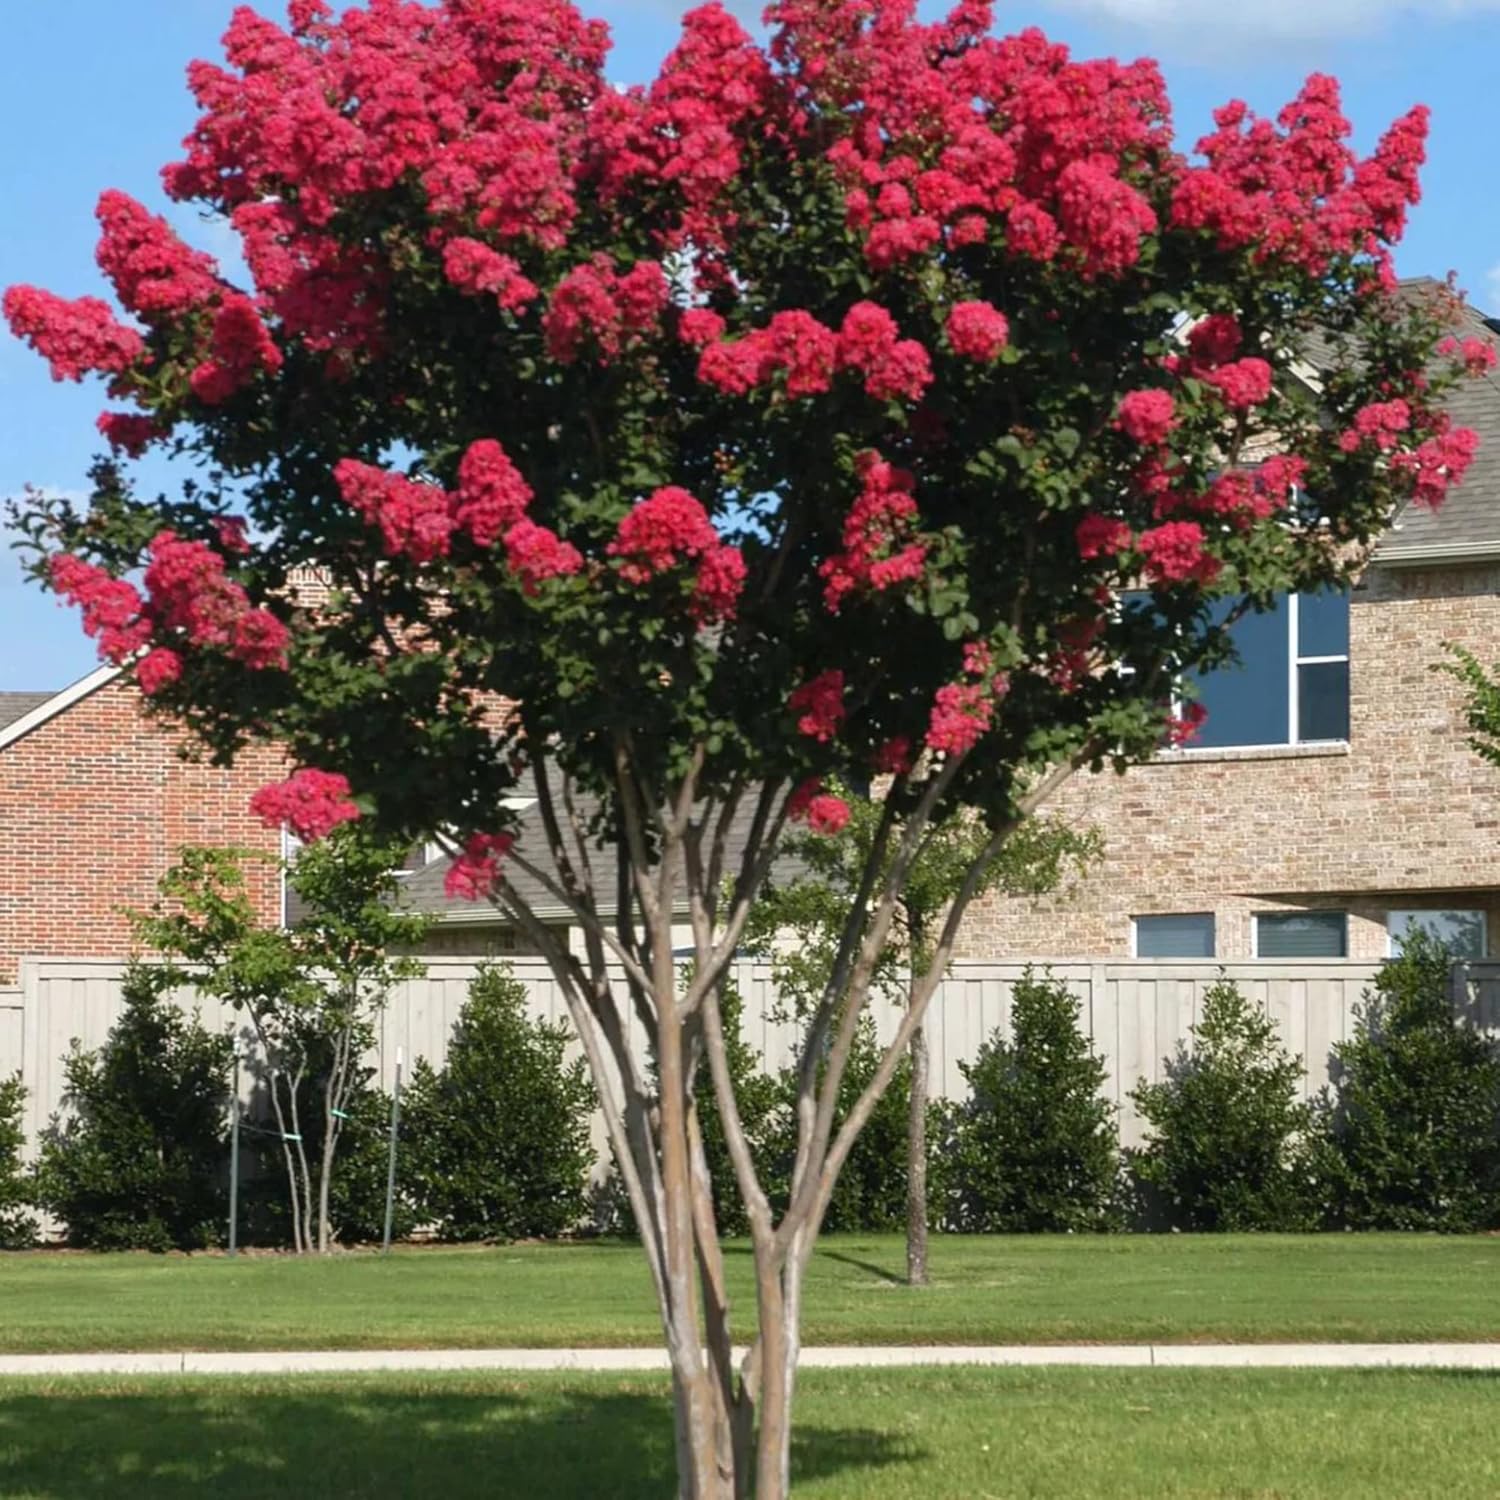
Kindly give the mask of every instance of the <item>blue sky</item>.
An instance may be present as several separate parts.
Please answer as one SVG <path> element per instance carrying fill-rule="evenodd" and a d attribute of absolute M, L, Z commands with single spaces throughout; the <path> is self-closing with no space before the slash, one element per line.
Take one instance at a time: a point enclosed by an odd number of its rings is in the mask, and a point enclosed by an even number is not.
<path fill-rule="evenodd" d="M 1495 169 L 1494 60 L 1500 56 L 1500 0 L 1112 0 L 1049 0 L 1000 7 L 1001 27 L 1039 25 L 1083 55 L 1155 55 L 1166 68 L 1180 139 L 1189 144 L 1208 126 L 1211 108 L 1233 96 L 1273 112 L 1314 69 L 1339 76 L 1362 149 L 1414 101 L 1432 105 L 1435 120 L 1422 202 L 1398 261 L 1403 274 L 1456 272 L 1478 306 L 1500 313 L 1500 176 Z M 103 187 L 119 187 L 164 211 L 156 172 L 173 157 L 194 116 L 182 71 L 193 57 L 219 57 L 217 43 L 233 7 L 228 0 L 70 0 L 66 5 L 11 6 L 0 61 L 0 180 L 5 192 L 4 232 L 0 236 L 0 286 L 31 281 L 68 296 L 104 291 L 93 263 L 93 205 Z M 97 386 L 54 385 L 41 361 L 0 330 L 0 497 L 29 484 L 77 491 L 97 442 L 92 422 L 104 403 Z M 0 550 L 0 690 L 56 689 L 91 669 L 95 657 L 72 615 L 20 580 L 10 551 Z M 645 81 L 672 43 L 681 6 L 669 0 L 584 0 L 584 9 L 611 22 L 617 44 L 610 73 L 619 82 Z M 171 215 L 185 236 L 224 256 L 223 232 L 175 209 Z M 173 475 L 159 466 L 141 477 L 160 488 Z M 758 2 L 732 7 L 750 17 Z"/>

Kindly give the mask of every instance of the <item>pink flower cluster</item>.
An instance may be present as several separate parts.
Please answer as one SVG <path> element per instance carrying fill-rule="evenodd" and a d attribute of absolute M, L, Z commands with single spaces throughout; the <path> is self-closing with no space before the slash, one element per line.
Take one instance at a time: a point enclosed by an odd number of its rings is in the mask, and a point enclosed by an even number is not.
<path fill-rule="evenodd" d="M 253 303 L 245 296 L 235 293 L 224 298 L 215 317 L 210 343 L 210 356 L 192 371 L 190 381 L 193 391 L 205 404 L 218 405 L 229 399 L 263 372 L 274 374 L 283 365 L 283 356 Z"/>
<path fill-rule="evenodd" d="M 267 610 L 252 607 L 242 586 L 226 577 L 222 557 L 204 543 L 182 540 L 169 530 L 159 533 L 150 544 L 144 579 L 145 597 L 133 584 L 71 554 L 57 553 L 49 562 L 50 581 L 61 598 L 81 609 L 85 632 L 98 640 L 100 657 L 120 665 L 150 642 L 165 637 L 194 646 L 220 649 L 253 670 L 285 667 L 290 637 L 286 627 Z M 136 674 L 144 691 L 151 695 L 180 677 L 181 659 L 171 647 L 161 646 L 144 658 Z"/>
<path fill-rule="evenodd" d="M 687 562 L 697 562 L 692 611 L 700 623 L 731 618 L 736 609 L 746 573 L 739 550 L 722 542 L 701 503 L 685 489 L 668 485 L 639 502 L 623 517 L 605 553 L 619 560 L 619 575 L 626 584 L 643 585 Z"/>
<path fill-rule="evenodd" d="M 98 298 L 84 297 L 70 301 L 35 287 L 18 284 L 7 289 L 0 307 L 13 333 L 26 341 L 49 362 L 53 380 L 81 380 L 86 373 L 121 375 L 144 356 L 144 345 L 138 333 L 117 321 L 108 305 Z"/>
<path fill-rule="evenodd" d="M 1243 331 L 1237 319 L 1231 314 L 1214 314 L 1201 320 L 1187 334 L 1187 356 L 1172 355 L 1164 362 L 1169 371 L 1197 379 L 1215 388 L 1228 406 L 1235 410 L 1247 410 L 1268 400 L 1272 392 L 1274 372 L 1268 362 L 1257 357 L 1235 358 L 1243 344 Z"/>
<path fill-rule="evenodd" d="M 352 798 L 350 783 L 342 774 L 306 768 L 297 770 L 288 780 L 261 788 L 250 799 L 250 811 L 271 828 L 286 826 L 304 844 L 320 841 L 341 824 L 356 820 L 362 815 L 357 804 Z"/>
<path fill-rule="evenodd" d="M 500 861 L 509 853 L 515 842 L 514 834 L 503 832 L 494 834 L 478 833 L 468 838 L 461 853 L 452 860 L 444 878 L 444 891 L 449 898 L 476 901 L 488 898 L 501 881 Z"/>
<path fill-rule="evenodd" d="M 621 276 L 607 256 L 597 256 L 592 263 L 576 267 L 560 281 L 552 295 L 543 323 L 549 353 L 560 363 L 573 363 L 586 348 L 592 348 L 601 364 L 615 360 L 631 341 L 656 331 L 670 294 L 663 268 L 655 261 L 640 261 Z"/>
<path fill-rule="evenodd" d="M 1080 558 L 1087 561 L 1103 558 L 1116 558 L 1130 549 L 1133 541 L 1133 534 L 1129 525 L 1124 520 L 1091 511 L 1076 526 L 1076 537 Z"/>
<path fill-rule="evenodd" d="M 1009 341 L 1009 324 L 1003 313 L 983 299 L 956 303 L 949 311 L 946 324 L 947 341 L 956 355 L 982 363 L 990 363 L 999 357 Z"/>
<path fill-rule="evenodd" d="M 1397 398 L 1391 401 L 1370 403 L 1355 414 L 1351 428 L 1341 434 L 1337 443 L 1342 451 L 1352 453 L 1367 441 L 1381 452 L 1390 452 L 1401 443 L 1403 434 L 1410 430 L 1412 413 L 1409 403 L 1405 399 Z"/>
<path fill-rule="evenodd" d="M 48 569 L 51 586 L 60 598 L 80 609 L 86 634 L 97 639 L 100 658 L 119 664 L 145 645 L 151 635 L 151 624 L 142 611 L 144 602 L 135 587 L 126 580 L 115 578 L 105 570 L 68 553 L 59 553 L 50 558 Z"/>
<path fill-rule="evenodd" d="M 266 609 L 252 607 L 243 587 L 226 576 L 222 556 L 205 543 L 183 540 L 170 531 L 162 531 L 150 544 L 144 580 L 155 635 L 179 635 L 194 647 L 217 647 L 252 669 L 284 668 L 291 637 L 285 625 Z"/>
<path fill-rule="evenodd" d="M 542 584 L 550 580 L 571 576 L 579 572 L 583 565 L 583 557 L 573 545 L 563 540 L 552 530 L 527 518 L 522 518 L 507 530 L 504 537 L 508 565 L 526 595 L 536 597 Z"/>
<path fill-rule="evenodd" d="M 928 551 L 926 543 L 916 538 L 917 505 L 910 492 L 914 484 L 913 475 L 886 462 L 873 449 L 860 454 L 855 467 L 863 488 L 842 523 L 842 550 L 821 563 L 818 571 L 825 584 L 824 597 L 827 610 L 837 614 L 849 595 L 862 592 L 879 593 L 902 584 L 915 582 L 923 576 Z"/>
<path fill-rule="evenodd" d="M 493 439 L 481 439 L 472 444 L 466 451 L 459 467 L 459 487 L 453 512 L 454 524 L 469 533 L 476 545 L 487 549 L 521 521 L 533 497 L 533 492 L 500 444 Z"/>
<path fill-rule="evenodd" d="M 1157 229 L 1157 215 L 1138 190 L 1120 178 L 1112 168 L 1081 159 L 1069 163 L 1058 176 L 1058 223 L 1066 240 L 1079 251 L 1084 277 L 1118 276 L 1138 262 L 1142 239 Z"/>
<path fill-rule="evenodd" d="M 480 241 L 465 237 L 454 237 L 444 247 L 444 272 L 449 282 L 470 295 L 492 295 L 506 311 L 521 313 L 539 294 L 539 290 L 522 272 L 520 265 L 513 257 L 498 252 Z"/>
<path fill-rule="evenodd" d="M 143 414 L 108 411 L 100 414 L 95 425 L 113 449 L 132 458 L 139 457 L 151 442 L 165 435 L 165 430 L 151 417 Z"/>
<path fill-rule="evenodd" d="M 1115 425 L 1131 439 L 1145 447 L 1157 447 L 1165 443 L 1177 425 L 1174 400 L 1170 392 L 1158 389 L 1130 391 L 1119 403 Z"/>
<path fill-rule="evenodd" d="M 888 739 L 878 746 L 871 760 L 871 768 L 878 774 L 902 775 L 910 771 L 914 763 L 914 759 L 911 741 L 907 736 L 899 735 Z"/>
<path fill-rule="evenodd" d="M 1183 703 L 1180 713 L 1169 718 L 1166 730 L 1166 739 L 1169 746 L 1180 747 L 1194 740 L 1208 718 L 1208 711 L 1202 703 L 1195 701 Z"/>
<path fill-rule="evenodd" d="M 794 399 L 825 393 L 832 387 L 839 348 L 835 334 L 806 311 L 791 310 L 776 313 L 766 328 L 753 331 L 736 340 L 708 342 L 718 336 L 711 330 L 716 322 L 721 332 L 724 323 L 713 313 L 700 312 L 685 314 L 678 328 L 686 341 L 704 343 L 698 369 L 699 379 L 730 395 L 743 395 L 756 388 L 769 384 L 777 373 L 785 374 L 785 394 Z"/>
<path fill-rule="evenodd" d="M 547 580 L 574 575 L 583 567 L 583 558 L 575 547 L 525 515 L 534 494 L 501 445 L 493 439 L 479 439 L 468 447 L 459 463 L 457 492 L 353 459 L 340 460 L 333 474 L 344 500 L 380 532 L 387 555 L 425 564 L 449 555 L 455 535 L 466 534 L 476 546 L 487 549 L 499 542 L 505 547 L 507 565 L 525 594 L 533 597 Z"/>
<path fill-rule="evenodd" d="M 1252 248 L 1259 260 L 1282 259 L 1317 276 L 1337 257 L 1362 251 L 1374 253 L 1378 265 L 1388 265 L 1387 249 L 1402 234 L 1407 207 L 1419 201 L 1418 170 L 1424 160 L 1429 110 L 1419 105 L 1394 124 L 1369 158 L 1360 162 L 1346 143 L 1351 127 L 1342 113 L 1338 85 L 1329 77 L 1314 74 L 1275 122 L 1257 118 L 1237 100 L 1215 112 L 1217 130 L 1197 143 L 1207 165 L 1184 169 L 1174 193 L 1170 217 L 1174 227 L 1207 233 L 1225 250 Z"/>
<path fill-rule="evenodd" d="M 1492 340 L 1471 336 L 1460 340 L 1450 337 L 1439 343 L 1436 351 L 1439 356 L 1456 360 L 1470 377 L 1479 378 L 1497 367 L 1497 350 Z"/>
<path fill-rule="evenodd" d="M 992 653 L 986 642 L 970 641 L 964 648 L 964 679 L 940 687 L 935 695 L 926 738 L 927 748 L 956 757 L 967 754 L 992 725 L 996 703 L 1009 691 L 1009 680 L 1005 674 L 994 672 Z"/>
<path fill-rule="evenodd" d="M 841 326 L 838 337 L 837 356 L 839 367 L 863 373 L 866 393 L 880 401 L 918 401 L 933 378 L 929 355 L 918 340 L 901 338 L 894 318 L 886 309 L 871 301 L 861 301 L 850 309 Z"/>
<path fill-rule="evenodd" d="M 1447 426 L 1412 451 L 1394 454 L 1391 459 L 1392 467 L 1404 473 L 1411 482 L 1413 499 L 1434 508 L 1442 503 L 1449 488 L 1461 482 L 1478 451 L 1478 434 L 1471 429 Z"/>
<path fill-rule="evenodd" d="M 846 800 L 822 791 L 822 778 L 811 778 L 797 785 L 787 800 L 787 818 L 793 822 L 806 824 L 811 832 L 824 837 L 834 836 L 843 831 L 850 819 L 851 812 Z"/>
<path fill-rule="evenodd" d="M 716 280 L 722 272 L 716 255 L 732 225 L 718 204 L 742 166 L 745 140 L 752 138 L 769 105 L 771 77 L 765 56 L 722 5 L 706 4 L 690 9 L 684 17 L 682 39 L 648 91 L 604 95 L 590 120 L 590 168 L 599 178 L 608 201 L 628 186 L 654 181 L 672 215 L 665 238 L 672 247 L 693 244 L 703 276 Z"/>
<path fill-rule="evenodd" d="M 449 494 L 438 486 L 411 480 L 404 475 L 352 459 L 342 459 L 334 468 L 334 479 L 345 501 L 381 532 L 387 552 L 422 564 L 448 554 L 454 523 Z"/>
<path fill-rule="evenodd" d="M 846 715 L 844 673 L 837 669 L 828 669 L 794 688 L 788 699 L 789 710 L 798 717 L 798 732 L 821 743 L 831 742 L 837 735 Z"/>
<path fill-rule="evenodd" d="M 1141 533 L 1136 540 L 1136 547 L 1144 558 L 1147 577 L 1154 583 L 1210 583 L 1221 570 L 1222 562 L 1205 550 L 1207 538 L 1202 526 L 1192 521 L 1170 521 Z"/>
<path fill-rule="evenodd" d="M 96 213 L 102 232 L 97 251 L 98 266 L 112 282 L 124 308 L 148 321 L 157 316 L 177 317 L 213 303 L 222 288 L 214 259 L 185 245 L 167 223 L 124 192 L 109 190 L 100 197 Z"/>

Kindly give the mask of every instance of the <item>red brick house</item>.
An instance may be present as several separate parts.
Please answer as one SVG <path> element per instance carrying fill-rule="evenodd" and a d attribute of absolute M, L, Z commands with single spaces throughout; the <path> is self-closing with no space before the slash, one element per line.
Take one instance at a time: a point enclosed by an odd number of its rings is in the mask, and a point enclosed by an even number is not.
<path fill-rule="evenodd" d="M 232 771 L 191 763 L 180 756 L 176 737 L 145 719 L 138 692 L 111 668 L 102 668 L 57 693 L 0 693 L 0 986 L 14 983 L 21 957 L 119 958 L 129 951 L 129 928 L 121 907 L 147 905 L 179 848 L 189 844 L 235 844 L 276 854 L 280 837 L 250 816 L 247 803 L 253 790 L 281 775 L 276 751 L 253 750 Z M 280 917 L 280 882 L 274 867 L 253 870 L 253 898 L 268 920 Z"/>

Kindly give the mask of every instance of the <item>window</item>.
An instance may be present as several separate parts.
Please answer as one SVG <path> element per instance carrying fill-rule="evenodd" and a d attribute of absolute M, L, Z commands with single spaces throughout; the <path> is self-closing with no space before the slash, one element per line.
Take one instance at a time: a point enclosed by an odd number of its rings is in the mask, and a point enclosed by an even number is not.
<path fill-rule="evenodd" d="M 1413 928 L 1422 927 L 1445 944 L 1457 958 L 1483 958 L 1487 949 L 1486 913 L 1478 910 L 1420 910 L 1410 909 L 1389 911 L 1387 922 L 1391 956 L 1399 956 L 1403 949 L 1404 941 Z"/>
<path fill-rule="evenodd" d="M 1331 590 L 1313 594 L 1280 596 L 1270 611 L 1245 613 L 1230 629 L 1240 661 L 1193 677 L 1197 698 L 1207 710 L 1207 720 L 1191 744 L 1195 749 L 1345 741 L 1349 733 L 1349 598 L 1346 590 Z M 1220 608 L 1222 620 L 1232 607 L 1227 600 Z"/>
<path fill-rule="evenodd" d="M 1257 914 L 1255 918 L 1255 954 L 1261 958 L 1342 958 L 1347 956 L 1347 914 L 1343 912 L 1298 912 L 1292 913 Z"/>
<path fill-rule="evenodd" d="M 1212 913 L 1195 913 L 1134 917 L 1133 922 L 1135 956 L 1141 958 L 1210 958 L 1215 956 L 1215 919 Z"/>

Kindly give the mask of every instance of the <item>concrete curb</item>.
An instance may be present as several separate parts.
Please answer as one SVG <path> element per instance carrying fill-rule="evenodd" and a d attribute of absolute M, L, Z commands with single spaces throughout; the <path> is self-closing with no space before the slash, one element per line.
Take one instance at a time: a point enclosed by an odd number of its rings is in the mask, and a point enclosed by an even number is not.
<path fill-rule="evenodd" d="M 802 1368 L 901 1368 L 952 1366 L 1077 1366 L 1119 1368 L 1395 1368 L 1500 1369 L 1500 1344 L 1288 1344 L 1005 1346 L 819 1346 L 802 1350 Z M 461 1371 L 537 1372 L 542 1371 L 665 1371 L 666 1353 L 659 1349 L 450 1349 L 253 1352 L 109 1353 L 0 1356 L 0 1377 L 83 1375 L 252 1375 Z"/>

